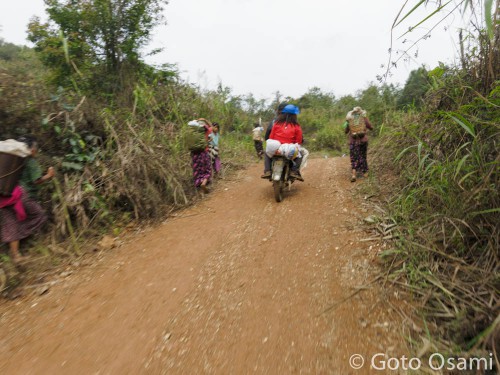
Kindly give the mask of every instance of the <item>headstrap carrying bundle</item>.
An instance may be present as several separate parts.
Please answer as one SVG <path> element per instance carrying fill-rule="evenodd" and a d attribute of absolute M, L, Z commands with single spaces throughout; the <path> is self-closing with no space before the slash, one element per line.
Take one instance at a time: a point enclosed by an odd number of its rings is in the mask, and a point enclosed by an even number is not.
<path fill-rule="evenodd" d="M 0 141 L 0 152 L 16 156 L 23 157 L 27 157 L 31 155 L 31 151 L 26 143 L 22 142 L 12 139 L 7 139 L 9 140 Z"/>
<path fill-rule="evenodd" d="M 185 135 L 185 142 L 188 149 L 193 152 L 199 152 L 203 151 L 207 148 L 208 144 L 207 140 L 205 136 L 207 120 L 203 119 L 199 119 L 197 120 L 193 120 L 188 123 L 188 130 Z"/>
<path fill-rule="evenodd" d="M 204 118 L 200 118 L 196 120 L 200 123 L 200 125 L 204 126 L 204 124 L 209 125 L 207 126 L 212 126 L 212 123 L 208 120 Z"/>
<path fill-rule="evenodd" d="M 12 139 L 9 139 L 4 141 L 0 141 L 0 196 L 10 196 L 18 183 L 27 157 L 31 155 L 31 151 L 26 143 L 17 141 Z"/>

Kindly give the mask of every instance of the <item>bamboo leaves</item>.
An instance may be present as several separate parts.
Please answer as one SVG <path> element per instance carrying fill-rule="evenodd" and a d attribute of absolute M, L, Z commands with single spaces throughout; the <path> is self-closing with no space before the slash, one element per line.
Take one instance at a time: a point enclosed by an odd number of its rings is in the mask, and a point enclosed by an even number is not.
<path fill-rule="evenodd" d="M 420 21 L 415 25 L 408 28 L 408 31 L 401 35 L 399 38 L 401 38 L 405 35 L 409 33 L 419 26 L 424 23 L 431 18 L 437 13 L 439 12 L 448 5 L 451 1 L 451 0 L 446 3 L 442 5 L 435 10 L 430 14 Z M 403 18 L 398 24 L 412 13 L 416 9 L 421 6 L 424 1 L 420 1 L 410 12 L 406 14 Z"/>
<path fill-rule="evenodd" d="M 485 0 L 484 3 L 484 7 L 485 21 L 487 33 L 491 42 L 494 38 L 494 29 L 492 19 L 492 12 L 493 0 Z"/>
<path fill-rule="evenodd" d="M 396 23 L 397 19 L 397 17 L 394 22 L 393 27 L 396 27 L 401 23 L 425 2 L 425 0 L 421 0 L 405 15 Z M 402 9 L 401 7 L 400 13 L 398 15 L 400 14 L 404 7 L 404 5 Z"/>
<path fill-rule="evenodd" d="M 500 14 L 498 0 L 488 0 L 480 1 L 464 0 L 454 1 L 450 0 L 446 2 L 432 2 L 424 0 L 415 0 L 412 2 L 406 0 L 398 12 L 393 22 L 391 29 L 391 45 L 389 49 L 389 60 L 387 64 L 387 71 L 380 79 L 388 77 L 391 67 L 396 67 L 400 59 L 406 59 L 410 56 L 409 51 L 421 42 L 431 36 L 431 32 L 446 19 L 461 10 L 462 16 L 465 19 L 469 18 L 469 28 L 480 34 L 486 33 L 492 49 L 495 38 L 495 31 L 499 26 L 499 18 Z M 403 51 L 398 51 L 399 57 L 393 61 L 392 59 L 393 49 L 393 33 L 397 26 L 402 26 L 406 23 L 409 24 L 406 30 L 401 32 L 397 39 L 399 40 L 403 39 L 402 44 L 406 43 L 407 39 L 402 38 L 412 32 L 430 20 L 437 18 L 432 26 L 427 28 L 413 41 L 409 47 L 405 47 Z M 482 22 L 477 22 L 476 16 L 478 8 L 484 4 L 484 8 L 482 9 L 483 17 Z M 421 16 L 422 9 L 428 6 L 431 4 L 432 8 Z M 494 64 L 490 63 L 490 74 L 494 80 L 495 74 L 492 67 Z M 417 20 L 411 20 L 410 15 L 414 18 L 418 16 Z M 410 10 L 406 11 L 407 5 Z M 466 61 L 463 55 L 462 60 Z M 442 12 L 444 15 L 439 17 Z M 460 53 L 464 54 L 463 49 Z M 448 24 L 445 29 L 449 28 Z M 419 53 L 416 51 L 415 56 Z"/>
<path fill-rule="evenodd" d="M 462 115 L 458 114 L 454 114 L 448 113 L 448 115 L 452 120 L 458 124 L 469 134 L 473 137 L 476 138 L 476 133 L 474 125 L 465 119 Z"/>
<path fill-rule="evenodd" d="M 493 11 L 496 0 L 484 0 L 484 24 L 490 41 L 494 41 L 494 31 L 496 26 L 498 14 L 498 10 Z M 427 6 L 428 1 L 424 0 L 420 0 L 405 14 L 399 19 L 400 16 L 408 2 L 407 2 L 402 6 L 395 19 L 392 28 L 394 29 L 404 21 L 417 10 L 422 6 Z M 400 38 L 407 34 L 430 19 L 449 5 L 452 1 L 451 0 L 443 4 L 438 3 L 438 7 L 429 14 L 412 26 L 408 27 L 408 30 L 399 37 Z M 458 7 L 462 7 L 462 13 L 465 14 L 467 8 L 473 8 L 473 0 L 461 0 L 450 13 L 455 11 Z"/>

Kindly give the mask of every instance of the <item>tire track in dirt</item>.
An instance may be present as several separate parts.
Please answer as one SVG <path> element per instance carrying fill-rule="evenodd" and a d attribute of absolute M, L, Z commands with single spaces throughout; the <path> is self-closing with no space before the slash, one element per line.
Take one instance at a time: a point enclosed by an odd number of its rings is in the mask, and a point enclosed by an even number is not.
<path fill-rule="evenodd" d="M 357 353 L 368 356 L 401 348 L 396 323 L 390 323 L 392 315 L 387 309 L 384 291 L 377 287 L 361 292 L 332 311 L 322 314 L 325 309 L 351 295 L 357 286 L 364 284 L 374 276 L 374 265 L 370 262 L 376 250 L 358 239 L 365 236 L 359 222 L 361 206 L 354 202 L 347 158 L 312 159 L 305 173 L 306 182 L 294 184 L 281 204 L 274 201 L 271 185 L 259 178 L 262 166 L 254 165 L 231 180 L 221 181 L 216 190 L 195 206 L 178 213 L 163 224 L 135 236 L 120 248 L 105 255 L 92 266 L 81 270 L 43 296 L 26 297 L 17 302 L 5 302 L 0 307 L 0 372 L 8 374 L 87 373 L 116 374 L 131 373 L 174 374 L 197 373 L 265 373 L 274 374 L 297 373 L 363 374 L 369 372 L 351 370 L 348 362 L 350 355 Z"/>

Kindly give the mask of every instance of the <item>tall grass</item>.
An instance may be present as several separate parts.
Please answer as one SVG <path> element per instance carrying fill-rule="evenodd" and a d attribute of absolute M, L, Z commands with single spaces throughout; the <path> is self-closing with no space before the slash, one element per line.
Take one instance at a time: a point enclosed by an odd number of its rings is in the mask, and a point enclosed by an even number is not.
<path fill-rule="evenodd" d="M 500 256 L 500 197 L 498 193 L 500 178 L 500 81 L 496 83 L 487 95 L 480 94 L 462 81 L 453 77 L 428 96 L 426 112 L 418 113 L 398 114 L 392 118 L 376 151 L 379 167 L 399 177 L 390 202 L 391 214 L 403 229 L 397 251 L 390 257 L 391 277 L 394 282 L 408 287 L 423 305 L 427 319 L 436 324 L 438 335 L 466 351 L 481 346 L 492 349 L 500 331 L 499 320 Z M 442 99 L 436 101 L 436 95 Z"/>
<path fill-rule="evenodd" d="M 83 97 L 72 91 L 60 89 L 50 96 L 50 87 L 45 86 L 43 80 L 27 80 L 29 61 L 26 65 L 2 63 L 0 74 L 7 78 L 0 100 L 6 112 L 0 118 L 2 124 L 0 135 L 2 139 L 15 137 L 23 133 L 33 133 L 39 138 L 42 149 L 40 160 L 43 165 L 54 165 L 58 171 L 55 186 L 45 186 L 42 192 L 43 205 L 52 212 L 51 237 L 59 241 L 84 239 L 124 226 L 131 220 L 161 219 L 170 212 L 195 202 L 199 195 L 193 185 L 190 154 L 183 142 L 183 137 L 188 121 L 201 116 L 221 124 L 221 159 L 226 172 L 242 167 L 251 154 L 253 143 L 249 137 L 232 132 L 235 125 L 247 124 L 251 128 L 252 120 L 249 114 L 231 102 L 227 96 L 214 92 L 201 92 L 197 87 L 181 82 L 162 83 L 150 82 L 136 83 L 130 92 L 124 92 L 108 101 L 93 97 Z M 67 253 L 80 251 L 78 244 L 74 240 Z M 30 112 L 18 104 L 30 99 Z M 29 90 L 23 90 L 19 83 L 30 81 Z"/>

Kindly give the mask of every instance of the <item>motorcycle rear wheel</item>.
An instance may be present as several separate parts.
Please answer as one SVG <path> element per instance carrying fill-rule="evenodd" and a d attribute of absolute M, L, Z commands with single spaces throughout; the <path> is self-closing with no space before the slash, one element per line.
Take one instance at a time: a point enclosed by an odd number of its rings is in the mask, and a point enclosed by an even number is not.
<path fill-rule="evenodd" d="M 275 199 L 277 202 L 281 202 L 283 199 L 283 183 L 280 181 L 273 181 L 273 186 Z"/>

